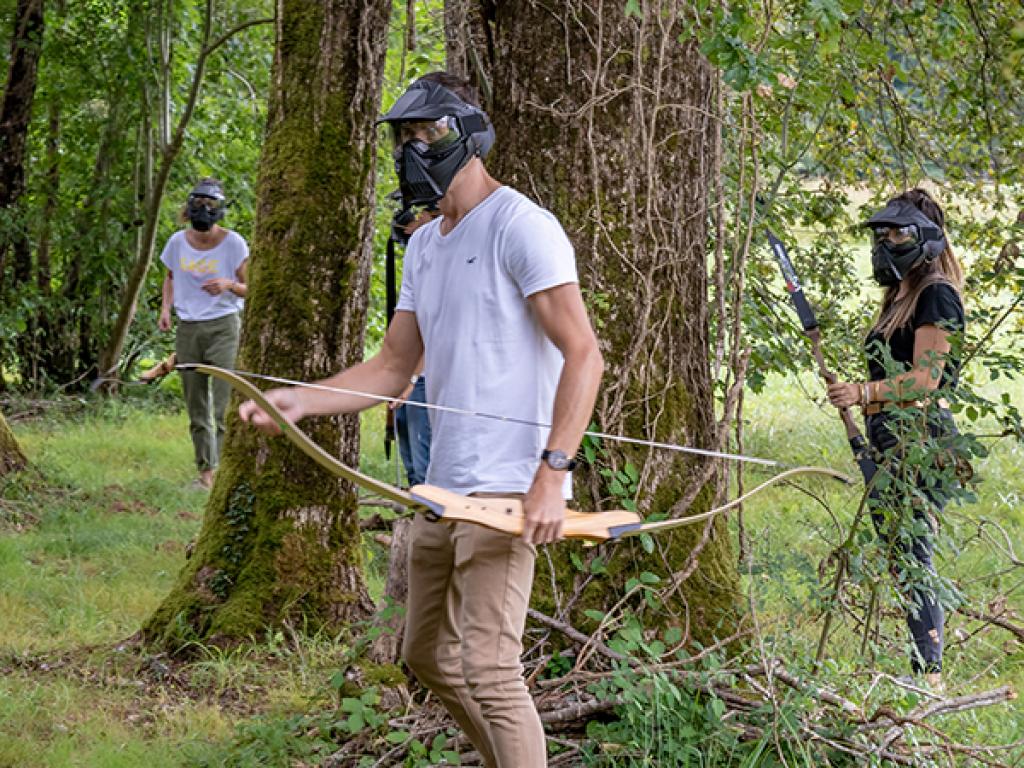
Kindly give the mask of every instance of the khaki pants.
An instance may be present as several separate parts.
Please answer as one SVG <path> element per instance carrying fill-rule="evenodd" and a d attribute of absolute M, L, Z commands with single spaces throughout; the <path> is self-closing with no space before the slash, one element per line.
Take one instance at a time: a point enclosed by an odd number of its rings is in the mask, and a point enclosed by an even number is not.
<path fill-rule="evenodd" d="M 545 736 L 537 711 L 524 681 L 521 661 L 522 637 L 532 584 L 536 548 L 520 538 L 469 523 L 433 523 L 418 514 L 413 523 L 409 560 L 409 585 L 403 657 L 418 679 L 440 699 L 479 752 L 489 768 L 542 768 L 547 765 Z"/>
<path fill-rule="evenodd" d="M 208 375 L 189 370 L 180 371 L 189 420 L 196 464 L 199 471 L 211 470 L 217 467 L 225 429 L 225 413 L 230 395 L 230 384 L 220 379 L 212 379 Z M 207 321 L 179 321 L 176 336 L 177 363 L 203 363 L 230 369 L 234 367 L 239 341 L 241 319 L 237 312 Z"/>

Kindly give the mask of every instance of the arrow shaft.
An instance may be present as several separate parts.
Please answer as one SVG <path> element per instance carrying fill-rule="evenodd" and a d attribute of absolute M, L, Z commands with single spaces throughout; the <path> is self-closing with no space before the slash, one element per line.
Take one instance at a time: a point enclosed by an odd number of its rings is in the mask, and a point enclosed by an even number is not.
<path fill-rule="evenodd" d="M 360 397 L 371 401 L 403 404 L 435 411 L 499 421 L 512 424 L 549 429 L 552 425 L 515 417 L 469 410 L 445 405 L 407 401 L 400 398 L 314 383 L 302 382 L 280 377 L 244 371 L 228 371 L 224 369 L 217 369 L 236 376 L 266 381 L 274 383 Z M 749 463 L 784 469 L 792 466 L 775 460 L 647 440 L 595 431 L 588 431 L 583 434 L 591 437 L 647 447 Z M 177 369 L 192 369 L 207 373 L 216 370 L 214 366 L 195 364 L 178 364 Z"/>

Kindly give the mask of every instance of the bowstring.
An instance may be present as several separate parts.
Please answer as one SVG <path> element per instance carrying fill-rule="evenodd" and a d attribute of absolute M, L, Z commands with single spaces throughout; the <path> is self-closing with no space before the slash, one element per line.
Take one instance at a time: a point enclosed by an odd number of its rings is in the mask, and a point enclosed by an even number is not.
<path fill-rule="evenodd" d="M 396 403 L 459 415 L 489 419 L 518 425 L 549 429 L 551 425 L 511 416 L 474 411 L 455 407 L 429 403 L 412 402 L 395 397 L 370 393 L 309 382 L 302 382 L 281 377 L 231 369 L 222 369 L 239 376 L 281 384 L 355 396 L 383 403 Z M 741 454 L 736 454 L 669 443 L 588 430 L 583 434 L 593 438 L 714 458 L 724 459 L 789 470 L 798 466 L 775 460 Z M 194 368 L 197 364 L 183 363 L 176 366 L 178 370 Z"/>

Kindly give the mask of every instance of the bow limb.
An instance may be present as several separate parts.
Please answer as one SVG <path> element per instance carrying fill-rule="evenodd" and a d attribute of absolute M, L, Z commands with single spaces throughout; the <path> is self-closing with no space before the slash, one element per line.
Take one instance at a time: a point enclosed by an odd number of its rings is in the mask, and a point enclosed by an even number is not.
<path fill-rule="evenodd" d="M 260 390 L 250 382 L 230 371 L 214 366 L 202 364 L 188 365 L 189 369 L 218 378 L 228 383 L 243 396 L 252 400 L 272 418 L 287 439 L 324 469 L 336 476 L 347 480 L 382 497 L 410 508 L 420 507 L 407 492 L 352 468 L 330 455 L 283 415 L 278 408 L 269 401 Z"/>
<path fill-rule="evenodd" d="M 829 385 L 837 382 L 837 377 L 827 366 L 821 348 L 820 328 L 815 315 L 806 298 L 784 244 L 770 230 L 766 230 L 770 244 L 786 283 L 786 287 L 798 316 L 805 334 L 811 342 L 814 356 L 821 376 Z M 845 428 L 849 445 L 863 477 L 866 485 L 870 485 L 872 479 L 877 470 L 877 465 L 871 457 L 867 442 L 856 425 L 848 408 L 839 408 L 839 414 Z"/>
<path fill-rule="evenodd" d="M 739 497 L 719 506 L 698 514 L 673 519 L 635 525 L 620 526 L 609 530 L 610 538 L 616 539 L 673 529 L 705 520 L 728 511 L 742 504 L 755 495 L 774 485 L 786 481 L 797 474 L 817 474 L 827 476 L 847 484 L 855 482 L 848 476 L 831 468 L 809 466 L 795 468 L 781 473 L 767 480 Z"/>

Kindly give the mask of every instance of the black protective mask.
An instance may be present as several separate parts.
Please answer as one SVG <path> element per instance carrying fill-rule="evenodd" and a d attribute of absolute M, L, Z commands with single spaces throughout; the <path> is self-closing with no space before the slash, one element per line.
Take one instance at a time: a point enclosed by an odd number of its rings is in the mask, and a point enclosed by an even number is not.
<path fill-rule="evenodd" d="M 908 272 L 923 260 L 922 249 L 920 244 L 916 242 L 897 244 L 892 243 L 884 239 L 876 238 L 872 248 L 872 263 L 873 277 L 880 285 L 888 287 L 898 284 Z"/>
<path fill-rule="evenodd" d="M 485 157 L 494 142 L 494 129 L 484 111 L 463 101 L 453 92 L 435 82 L 419 80 L 410 87 L 378 122 L 391 125 L 395 139 L 394 156 L 403 206 L 396 217 L 395 225 L 402 225 L 401 219 L 408 219 L 414 206 L 433 206 L 444 196 L 457 173 L 475 156 Z M 437 140 L 427 136 L 425 140 L 403 137 L 403 127 L 411 123 L 437 123 Z"/>
<path fill-rule="evenodd" d="M 189 220 L 192 226 L 196 231 L 203 232 L 209 231 L 213 225 L 220 217 L 216 216 L 215 212 L 210 210 L 206 206 L 189 207 Z"/>
<path fill-rule="evenodd" d="M 446 193 L 455 176 L 473 156 L 467 143 L 460 141 L 450 145 L 442 152 L 429 151 L 421 142 L 409 141 L 396 150 L 395 168 L 399 179 L 403 202 L 406 208 L 418 205 L 431 205 L 437 203 Z"/>
<path fill-rule="evenodd" d="M 874 240 L 872 248 L 872 267 L 874 279 L 881 285 L 887 287 L 897 285 L 918 264 L 931 262 L 943 252 L 947 243 L 941 228 L 933 222 L 909 201 L 896 199 L 870 217 L 863 225 L 872 229 Z M 894 243 L 888 237 L 886 233 L 894 229 L 898 230 L 905 241 Z"/>

